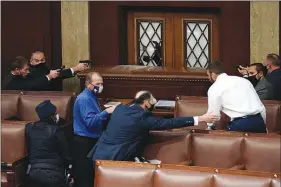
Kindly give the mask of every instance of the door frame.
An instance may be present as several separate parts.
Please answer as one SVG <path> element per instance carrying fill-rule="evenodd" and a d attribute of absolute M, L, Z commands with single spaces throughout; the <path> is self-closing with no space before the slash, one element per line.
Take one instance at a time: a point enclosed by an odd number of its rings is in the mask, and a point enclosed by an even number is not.
<path fill-rule="evenodd" d="M 135 12 L 156 12 L 178 13 L 182 13 L 199 14 L 197 13 L 204 14 L 214 14 L 218 15 L 219 18 L 221 14 L 221 9 L 218 7 L 179 7 L 157 6 L 133 6 L 121 5 L 123 6 L 118 6 L 118 25 L 119 25 L 118 29 L 119 53 L 119 57 L 118 61 L 120 65 L 128 65 L 128 46 L 123 44 L 128 44 L 128 22 L 127 24 L 128 17 L 128 13 L 132 11 Z M 219 42 L 219 46 L 222 46 L 220 40 Z M 218 51 L 222 50 L 219 47 Z"/>

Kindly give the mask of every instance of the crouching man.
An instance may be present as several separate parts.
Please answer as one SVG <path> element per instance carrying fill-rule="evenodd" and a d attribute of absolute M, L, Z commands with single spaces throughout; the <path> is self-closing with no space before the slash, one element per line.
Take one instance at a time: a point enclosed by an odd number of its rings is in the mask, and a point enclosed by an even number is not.
<path fill-rule="evenodd" d="M 46 100 L 38 105 L 35 109 L 40 120 L 36 122 L 32 123 L 28 123 L 25 128 L 26 139 L 28 147 L 29 163 L 29 167 L 27 172 L 29 175 L 30 182 L 32 187 L 62 187 L 67 186 L 67 181 L 65 173 L 65 169 L 70 163 L 69 153 L 68 146 L 64 133 L 63 129 L 58 125 L 60 120 L 59 116 L 57 112 L 56 106 L 51 103 L 50 100 Z"/>

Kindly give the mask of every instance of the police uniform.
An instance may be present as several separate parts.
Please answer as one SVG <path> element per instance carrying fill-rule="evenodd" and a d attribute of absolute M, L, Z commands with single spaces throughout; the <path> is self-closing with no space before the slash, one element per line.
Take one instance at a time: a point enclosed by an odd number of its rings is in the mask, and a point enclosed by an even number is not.
<path fill-rule="evenodd" d="M 68 154 L 68 147 L 67 142 L 65 138 L 63 129 L 52 119 L 51 120 L 50 116 L 55 114 L 57 108 L 48 100 L 41 103 L 36 107 L 36 111 L 40 119 L 41 120 L 33 123 L 27 123 L 25 130 L 26 136 L 26 140 L 28 145 L 29 163 L 30 166 L 28 170 L 31 186 L 50 187 L 59 187 L 66 186 L 66 180 L 65 171 L 66 165 L 68 165 L 70 161 Z"/>

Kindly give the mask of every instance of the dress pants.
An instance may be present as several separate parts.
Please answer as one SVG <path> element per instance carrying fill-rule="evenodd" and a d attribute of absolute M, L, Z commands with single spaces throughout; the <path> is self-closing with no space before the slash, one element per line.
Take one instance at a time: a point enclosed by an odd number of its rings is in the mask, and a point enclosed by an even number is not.
<path fill-rule="evenodd" d="M 249 132 L 256 133 L 265 133 L 267 132 L 265 123 L 264 123 L 263 119 L 260 114 L 255 115 L 249 116 L 242 118 L 235 119 L 228 124 L 228 130 L 231 131 Z"/>
<path fill-rule="evenodd" d="M 74 176 L 74 186 L 77 187 L 93 187 L 94 185 L 94 167 L 93 162 L 92 160 L 87 158 L 87 156 L 90 151 L 96 143 L 98 139 L 99 138 L 91 138 L 74 135 L 73 149 L 74 153 L 73 154 L 74 160 L 73 164 Z"/>

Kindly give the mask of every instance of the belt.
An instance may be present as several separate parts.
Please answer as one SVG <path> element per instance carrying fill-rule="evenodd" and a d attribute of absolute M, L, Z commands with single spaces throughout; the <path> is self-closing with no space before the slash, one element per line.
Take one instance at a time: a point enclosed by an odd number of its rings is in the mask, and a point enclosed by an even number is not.
<path fill-rule="evenodd" d="M 245 117 L 238 117 L 233 119 L 232 121 L 243 119 L 247 119 L 247 118 L 256 116 L 260 116 L 260 113 L 256 113 L 258 114 L 243 116 Z"/>
<path fill-rule="evenodd" d="M 74 138 L 76 140 L 81 142 L 90 141 L 97 140 L 100 138 L 93 138 L 84 136 L 76 135 L 75 133 Z"/>

